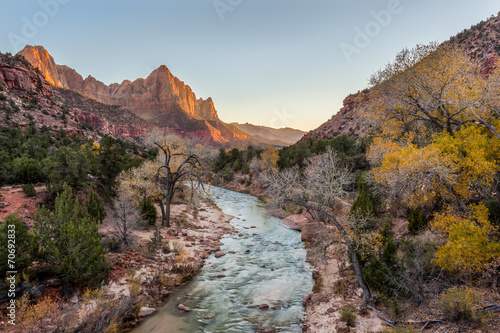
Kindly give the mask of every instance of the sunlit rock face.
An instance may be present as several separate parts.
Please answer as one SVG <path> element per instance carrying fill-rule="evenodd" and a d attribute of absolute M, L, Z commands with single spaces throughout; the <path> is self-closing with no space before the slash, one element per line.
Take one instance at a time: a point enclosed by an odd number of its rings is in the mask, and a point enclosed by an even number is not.
<path fill-rule="evenodd" d="M 161 66 L 155 70 L 146 78 L 133 81 L 126 80 L 121 83 L 115 83 L 107 85 L 91 76 L 84 78 L 73 69 L 66 66 L 56 64 L 52 56 L 41 46 L 27 46 L 18 53 L 23 55 L 34 67 L 38 68 L 47 81 L 52 85 L 72 90 L 105 104 L 122 106 L 155 125 L 174 129 L 189 136 L 200 137 L 203 141 L 221 144 L 243 144 L 249 136 L 235 127 L 222 122 L 219 118 L 213 102 L 211 98 L 205 99 L 197 98 L 191 88 L 172 74 L 166 66 Z"/>

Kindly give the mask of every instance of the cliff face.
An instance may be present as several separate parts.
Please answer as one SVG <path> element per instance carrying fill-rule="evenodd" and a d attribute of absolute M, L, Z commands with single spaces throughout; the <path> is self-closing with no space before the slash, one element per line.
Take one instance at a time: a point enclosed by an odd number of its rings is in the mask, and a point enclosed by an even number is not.
<path fill-rule="evenodd" d="M 68 133 L 77 133 L 81 135 L 98 139 L 101 133 L 124 139 L 139 138 L 145 136 L 154 126 L 122 107 L 105 105 L 67 89 L 58 88 L 54 82 L 61 82 L 60 78 L 50 74 L 51 82 L 46 80 L 47 72 L 38 71 L 26 60 L 22 57 L 0 53 L 0 91 L 6 101 L 0 101 L 0 126 L 11 126 L 4 123 L 8 112 L 8 119 L 22 127 L 26 126 L 27 121 L 25 115 L 30 114 L 38 128 L 45 126 L 54 131 L 59 128 L 64 130 Z M 43 59 L 48 60 L 48 66 L 54 63 L 47 54 L 41 53 Z M 18 108 L 18 112 L 9 112 L 14 107 Z M 62 117 L 63 113 L 69 116 Z"/>
<path fill-rule="evenodd" d="M 229 143 L 234 144 L 242 144 L 248 139 L 247 135 L 234 127 L 224 123 L 219 118 L 212 99 L 198 99 L 190 87 L 173 75 L 166 66 L 161 66 L 154 71 L 145 79 L 138 79 L 133 82 L 126 80 L 121 83 L 114 83 L 109 86 L 91 76 L 85 78 L 69 67 L 56 64 L 54 60 L 42 46 L 27 46 L 18 53 L 23 55 L 33 66 L 39 68 L 48 82 L 56 86 L 69 89 L 108 105 L 119 105 L 131 111 L 142 118 L 157 126 L 171 128 L 190 136 L 201 136 L 205 142 L 208 137 L 212 137 L 209 141 L 221 144 Z"/>
<path fill-rule="evenodd" d="M 52 91 L 51 87 L 41 74 L 36 72 L 29 68 L 19 60 L 14 60 L 14 57 L 10 57 L 2 54 L 0 61 L 0 81 L 4 82 L 7 88 L 17 90 L 34 91 L 38 91 L 43 94 L 52 96 Z"/>

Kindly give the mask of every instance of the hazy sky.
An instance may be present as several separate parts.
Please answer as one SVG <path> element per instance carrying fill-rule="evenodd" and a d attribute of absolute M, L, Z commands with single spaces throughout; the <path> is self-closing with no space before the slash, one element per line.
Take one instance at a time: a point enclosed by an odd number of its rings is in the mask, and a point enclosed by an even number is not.
<path fill-rule="evenodd" d="M 91 75 L 107 84 L 146 76 L 163 63 L 180 79 L 190 86 L 199 98 L 212 97 L 221 119 L 227 122 L 238 121 L 276 127 L 288 126 L 308 130 L 318 126 L 338 111 L 345 96 L 365 88 L 370 75 L 393 58 L 402 48 L 437 40 L 441 42 L 464 29 L 500 11 L 499 0 L 293 0 L 38 0 L 0 0 L 0 51 L 15 53 L 26 44 L 45 46 L 58 63 L 72 67 L 85 77 Z"/>

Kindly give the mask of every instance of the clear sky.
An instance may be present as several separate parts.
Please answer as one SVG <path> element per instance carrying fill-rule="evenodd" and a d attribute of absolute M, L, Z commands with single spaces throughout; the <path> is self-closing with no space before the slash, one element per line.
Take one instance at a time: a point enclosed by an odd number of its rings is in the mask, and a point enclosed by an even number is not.
<path fill-rule="evenodd" d="M 316 128 L 340 109 L 344 97 L 365 88 L 371 74 L 393 58 L 402 48 L 433 41 L 441 41 L 500 11 L 500 1 L 494 0 L 170 0 L 0 0 L 0 51 L 15 53 L 26 44 L 45 46 L 58 63 L 72 67 L 85 77 L 91 75 L 107 84 L 146 76 L 163 63 L 180 79 L 190 86 L 199 98 L 212 97 L 221 119 L 227 122 L 246 122 L 275 127 L 289 126 L 305 130 Z"/>

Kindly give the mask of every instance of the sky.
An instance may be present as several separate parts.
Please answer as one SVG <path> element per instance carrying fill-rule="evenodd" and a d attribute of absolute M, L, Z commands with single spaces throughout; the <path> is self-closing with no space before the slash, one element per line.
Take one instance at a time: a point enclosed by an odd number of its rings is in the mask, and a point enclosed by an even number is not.
<path fill-rule="evenodd" d="M 220 118 L 226 122 L 250 123 L 273 127 L 291 127 L 307 131 L 316 128 L 339 110 L 345 97 L 367 87 L 369 77 L 391 60 L 404 48 L 434 41 L 443 42 L 453 35 L 500 12 L 500 1 L 494 0 L 134 0 L 0 0 L 0 51 L 16 53 L 26 45 L 43 45 L 55 59 L 56 63 L 72 67 L 84 77 L 91 75 L 107 84 L 146 77 L 160 65 L 166 65 L 174 75 L 191 87 L 199 99 L 212 97 Z"/>

